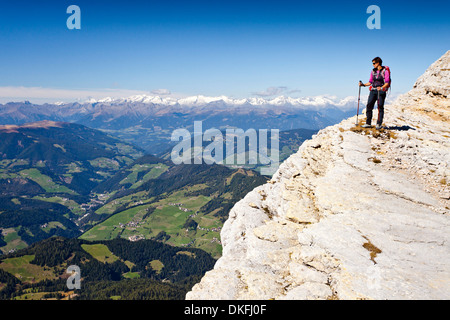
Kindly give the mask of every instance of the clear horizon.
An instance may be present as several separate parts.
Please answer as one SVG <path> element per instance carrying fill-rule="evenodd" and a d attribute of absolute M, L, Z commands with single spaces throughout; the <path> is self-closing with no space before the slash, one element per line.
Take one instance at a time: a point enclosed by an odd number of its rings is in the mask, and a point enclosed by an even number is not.
<path fill-rule="evenodd" d="M 173 1 L 140 3 L 131 1 L 61 1 L 57 3 L 48 0 L 4 3 L 0 12 L 0 104 L 11 101 L 66 102 L 83 101 L 89 98 L 126 97 L 142 94 L 179 98 L 189 96 L 225 96 L 237 99 L 259 97 L 269 99 L 279 96 L 298 98 L 331 95 L 340 99 L 357 95 L 357 81 L 368 81 L 372 58 L 380 56 L 393 72 L 392 93 L 396 95 L 409 91 L 419 76 L 435 61 L 447 51 L 450 40 L 449 2 L 429 1 L 425 4 L 411 1 L 377 1 L 381 11 L 381 29 L 370 30 L 365 23 L 371 15 L 365 11 L 372 3 L 368 1 L 326 1 L 319 3 L 292 1 Z M 77 4 L 81 10 L 81 30 L 69 30 L 65 24 L 70 15 L 66 13 L 67 6 Z"/>

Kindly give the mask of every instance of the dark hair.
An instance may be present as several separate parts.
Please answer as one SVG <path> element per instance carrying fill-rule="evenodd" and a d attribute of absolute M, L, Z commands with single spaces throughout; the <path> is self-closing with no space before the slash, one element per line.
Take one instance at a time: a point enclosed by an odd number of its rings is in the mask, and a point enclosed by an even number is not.
<path fill-rule="evenodd" d="M 381 65 L 382 65 L 382 59 L 379 57 L 374 57 L 376 58 L 372 59 L 373 62 L 378 63 Z"/>

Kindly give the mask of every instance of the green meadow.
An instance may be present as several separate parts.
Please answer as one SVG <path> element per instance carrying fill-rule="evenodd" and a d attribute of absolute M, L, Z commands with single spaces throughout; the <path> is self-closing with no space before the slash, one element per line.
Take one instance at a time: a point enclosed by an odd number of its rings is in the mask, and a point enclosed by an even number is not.
<path fill-rule="evenodd" d="M 112 263 L 120 259 L 112 253 L 106 245 L 100 244 L 91 244 L 93 245 L 86 244 L 82 244 L 81 246 L 84 250 L 90 254 L 96 259 L 101 262 L 105 263 Z"/>
<path fill-rule="evenodd" d="M 79 238 L 92 241 L 101 240 L 110 240 L 117 237 L 128 238 L 132 236 L 140 236 L 146 239 L 151 239 L 156 237 L 162 232 L 171 237 L 165 242 L 175 246 L 189 246 L 203 249 L 216 257 L 221 255 L 221 244 L 216 241 L 220 238 L 220 232 L 210 230 L 221 226 L 219 219 L 210 214 L 198 213 L 201 207 L 211 200 L 211 197 L 201 195 L 197 196 L 186 197 L 186 192 L 198 190 L 207 187 L 202 184 L 184 188 L 173 193 L 159 201 L 155 202 L 145 198 L 145 192 L 141 192 L 115 200 L 98 209 L 96 213 L 101 214 L 110 214 L 120 206 L 131 202 L 136 203 L 138 198 L 146 199 L 146 203 L 124 210 L 113 215 L 84 233 Z M 206 230 L 198 229 L 194 230 L 183 227 L 189 219 L 194 220 L 198 225 Z M 147 210 L 153 208 L 153 212 L 146 216 Z M 187 213 L 181 209 L 188 209 Z M 173 204 L 182 204 L 181 206 Z"/>
<path fill-rule="evenodd" d="M 39 170 L 35 168 L 26 169 L 19 172 L 22 177 L 30 179 L 39 184 L 46 192 L 53 193 L 62 193 L 77 194 L 74 191 L 62 185 L 56 184 L 49 176 L 42 174 Z"/>
<path fill-rule="evenodd" d="M 9 273 L 16 276 L 19 280 L 32 283 L 38 282 L 42 280 L 49 279 L 54 279 L 56 278 L 52 270 L 50 269 L 33 264 L 29 263 L 34 259 L 34 255 L 25 255 L 23 256 L 14 258 L 10 258 L 3 260 L 0 264 L 0 268 Z"/>

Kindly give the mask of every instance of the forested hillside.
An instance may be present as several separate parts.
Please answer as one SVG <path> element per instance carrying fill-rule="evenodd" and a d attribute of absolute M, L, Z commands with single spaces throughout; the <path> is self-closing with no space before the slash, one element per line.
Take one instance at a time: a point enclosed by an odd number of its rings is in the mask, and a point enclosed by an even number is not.
<path fill-rule="evenodd" d="M 0 261 L 0 299 L 26 299 L 59 298 L 88 299 L 184 299 L 185 294 L 199 279 L 204 273 L 213 267 L 215 260 L 208 254 L 200 249 L 175 247 L 151 240 L 144 240 L 133 242 L 123 239 L 91 242 L 77 239 L 68 239 L 60 237 L 51 237 L 12 254 L 1 256 Z M 67 278 L 71 275 L 65 272 L 70 264 L 80 267 L 81 279 L 81 289 L 69 290 L 66 284 Z"/>

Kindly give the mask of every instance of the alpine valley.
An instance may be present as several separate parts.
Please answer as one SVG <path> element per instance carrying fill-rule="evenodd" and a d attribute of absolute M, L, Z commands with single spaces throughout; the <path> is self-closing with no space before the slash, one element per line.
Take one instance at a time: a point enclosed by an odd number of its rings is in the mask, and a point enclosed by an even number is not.
<path fill-rule="evenodd" d="M 21 298 L 33 299 L 52 298 L 105 299 L 115 298 L 132 299 L 181 299 L 206 271 L 210 270 L 221 253 L 220 231 L 231 207 L 253 188 L 266 182 L 268 178 L 252 170 L 241 168 L 229 168 L 218 164 L 208 165 L 175 165 L 171 160 L 144 154 L 140 149 L 97 130 L 76 124 L 45 120 L 21 125 L 0 125 L 1 144 L 0 245 L 0 291 L 2 299 Z M 67 265 L 80 265 L 84 285 L 83 294 L 69 293 L 65 285 Z M 299 137 L 297 132 L 289 137 Z"/>
<path fill-rule="evenodd" d="M 44 113 L 51 105 L 37 106 L 26 103 L 9 103 L 2 107 L 2 122 L 0 130 L 0 299 L 184 299 L 185 295 L 222 254 L 220 232 L 231 208 L 251 190 L 267 182 L 270 177 L 259 174 L 260 165 L 181 164 L 176 166 L 171 160 L 168 130 L 175 128 L 176 124 L 166 119 L 170 125 L 156 135 L 148 134 L 155 139 L 148 144 L 140 143 L 138 131 L 130 135 L 130 127 L 109 126 L 107 118 L 97 124 L 111 129 L 97 130 L 75 122 L 78 113 L 70 114 L 67 109 L 57 117 L 58 112 Z M 296 128 L 279 132 L 280 162 L 295 152 L 302 143 L 316 133 L 317 129 Z M 74 264 L 80 266 L 83 280 L 83 293 L 71 291 L 66 287 L 67 267 Z M 191 128 L 186 123 L 205 119 L 186 114 L 179 124 Z M 153 147 L 160 152 L 148 152 Z M 90 119 L 98 118 L 93 114 L 89 114 Z M 122 104 L 122 109 L 127 109 L 127 104 Z M 265 120 L 274 119 L 273 114 Z M 131 121 L 127 112 L 127 121 Z"/>

